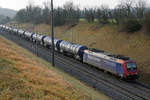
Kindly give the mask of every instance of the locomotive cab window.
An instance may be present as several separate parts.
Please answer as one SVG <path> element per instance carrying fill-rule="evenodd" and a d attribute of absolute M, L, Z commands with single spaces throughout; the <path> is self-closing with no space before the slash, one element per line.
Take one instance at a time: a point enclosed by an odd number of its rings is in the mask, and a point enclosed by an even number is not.
<path fill-rule="evenodd" d="M 126 64 L 127 70 L 132 70 L 137 69 L 136 63 L 128 63 Z"/>

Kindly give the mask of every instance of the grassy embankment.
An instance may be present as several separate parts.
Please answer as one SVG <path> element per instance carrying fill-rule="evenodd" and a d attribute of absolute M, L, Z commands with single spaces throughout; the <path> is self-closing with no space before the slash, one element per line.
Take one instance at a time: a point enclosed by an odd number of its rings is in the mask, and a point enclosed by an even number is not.
<path fill-rule="evenodd" d="M 61 39 L 65 40 L 72 41 L 71 34 L 73 31 L 73 42 L 78 43 L 85 45 L 86 45 L 91 48 L 96 48 L 107 51 L 113 53 L 120 54 L 131 57 L 131 58 L 137 62 L 138 68 L 141 76 L 140 80 L 146 82 L 150 84 L 150 41 L 150 36 L 146 35 L 144 31 L 141 31 L 130 34 L 119 32 L 118 31 L 117 27 L 114 25 L 106 25 L 102 27 L 99 25 L 95 23 L 88 23 L 85 21 L 80 21 L 80 23 L 76 26 L 72 28 L 68 28 L 67 26 L 63 26 L 57 27 L 55 29 L 55 37 Z M 31 31 L 35 31 L 40 33 L 49 35 L 50 27 L 47 25 L 42 24 L 38 25 L 33 28 L 30 27 L 32 26 L 28 24 L 24 24 L 20 26 Z"/>
<path fill-rule="evenodd" d="M 34 55 L 30 53 L 24 49 L 17 46 L 16 44 L 12 43 L 4 38 L 0 36 L 0 100 L 100 100 L 100 98 L 103 100 L 109 100 L 109 98 L 95 91 L 94 89 L 90 88 L 79 81 L 62 72 L 56 68 L 51 67 L 51 65 L 43 60 L 34 56 Z"/>

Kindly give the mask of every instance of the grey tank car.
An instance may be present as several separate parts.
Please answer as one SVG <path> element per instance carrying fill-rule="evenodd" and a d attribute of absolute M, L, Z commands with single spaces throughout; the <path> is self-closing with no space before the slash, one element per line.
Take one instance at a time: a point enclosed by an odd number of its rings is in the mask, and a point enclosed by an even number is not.
<path fill-rule="evenodd" d="M 60 52 L 70 54 L 72 54 L 75 58 L 80 60 L 80 58 L 81 60 L 84 52 L 84 50 L 89 49 L 85 46 L 81 45 L 69 42 L 65 41 L 62 41 L 60 44 Z"/>
<path fill-rule="evenodd" d="M 33 42 L 36 42 L 42 45 L 44 44 L 44 41 L 43 40 L 46 36 L 35 33 L 33 33 L 31 37 Z"/>

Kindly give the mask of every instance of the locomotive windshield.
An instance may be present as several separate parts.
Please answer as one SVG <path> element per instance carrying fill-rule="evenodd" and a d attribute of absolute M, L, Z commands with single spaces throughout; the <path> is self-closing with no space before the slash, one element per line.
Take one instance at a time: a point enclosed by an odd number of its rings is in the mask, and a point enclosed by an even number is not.
<path fill-rule="evenodd" d="M 136 63 L 128 63 L 126 64 L 127 70 L 133 70 L 137 68 Z"/>

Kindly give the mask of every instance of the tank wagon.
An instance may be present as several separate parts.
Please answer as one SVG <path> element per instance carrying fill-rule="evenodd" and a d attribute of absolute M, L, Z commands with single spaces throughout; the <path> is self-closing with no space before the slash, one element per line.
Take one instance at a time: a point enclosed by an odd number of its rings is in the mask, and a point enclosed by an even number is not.
<path fill-rule="evenodd" d="M 42 45 L 44 44 L 44 39 L 46 36 L 35 33 L 33 33 L 33 35 L 31 37 L 33 42 L 35 42 Z"/>
<path fill-rule="evenodd" d="M 60 52 L 60 43 L 64 40 L 54 39 L 54 46 L 56 51 Z"/>
<path fill-rule="evenodd" d="M 47 36 L 43 39 L 43 45 L 49 48 L 53 47 L 52 46 L 52 42 L 51 37 Z M 54 46 L 56 51 L 60 52 L 60 44 L 62 41 L 63 40 L 55 39 L 54 40 Z"/>
<path fill-rule="evenodd" d="M 81 45 L 69 42 L 65 41 L 62 41 L 60 44 L 60 52 L 63 53 L 67 54 L 73 57 L 78 60 L 82 60 L 83 54 L 84 52 L 82 51 L 89 49 L 85 46 Z"/>
<path fill-rule="evenodd" d="M 44 43 L 43 45 L 46 47 L 51 48 L 52 43 L 51 38 L 52 37 L 47 36 L 43 39 Z"/>
<path fill-rule="evenodd" d="M 10 27 L 6 26 L 4 27 L 4 31 L 6 31 L 7 32 L 9 28 Z"/>
<path fill-rule="evenodd" d="M 75 59 L 87 64 L 88 64 L 97 68 L 111 73 L 119 77 L 127 79 L 132 79 L 134 80 L 139 78 L 139 76 L 137 70 L 137 66 L 135 61 L 129 59 L 131 58 L 120 55 L 111 54 L 107 52 L 101 50 L 93 49 L 89 49 L 88 47 L 78 44 L 72 43 L 67 41 L 56 39 L 54 39 L 54 42 L 55 50 L 60 53 L 64 54 L 67 56 L 75 58 Z M 6 26 L 2 25 L 0 25 L 0 29 L 4 31 L 8 31 L 8 30 L 12 32 L 13 33 L 17 34 L 17 35 L 22 37 L 23 38 L 27 38 L 25 39 L 30 40 L 33 42 L 39 43 L 41 45 L 45 46 L 49 48 L 51 48 L 52 44 L 51 37 L 42 35 L 35 33 L 33 33 L 14 28 L 10 28 Z"/>
<path fill-rule="evenodd" d="M 33 33 L 32 33 L 28 31 L 27 30 L 24 34 L 24 37 L 29 40 L 31 40 L 31 37 Z"/>
<path fill-rule="evenodd" d="M 5 31 L 5 27 L 7 27 L 5 25 L 1 25 L 0 28 L 1 26 L 1 31 Z"/>
<path fill-rule="evenodd" d="M 4 30 L 3 29 L 3 25 L 0 25 L 0 31 Z"/>
<path fill-rule="evenodd" d="M 7 32 L 11 32 L 12 28 L 10 27 L 8 27 L 7 30 Z"/>
<path fill-rule="evenodd" d="M 25 32 L 27 32 L 21 29 L 19 29 L 17 35 L 21 37 L 22 35 L 23 37 Z"/>

